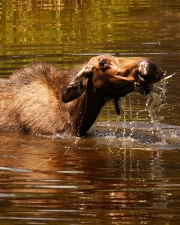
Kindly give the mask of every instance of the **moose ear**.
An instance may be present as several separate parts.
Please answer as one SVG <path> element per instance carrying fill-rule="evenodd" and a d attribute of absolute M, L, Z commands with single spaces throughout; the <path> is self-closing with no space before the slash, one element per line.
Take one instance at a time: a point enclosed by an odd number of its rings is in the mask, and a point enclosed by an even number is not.
<path fill-rule="evenodd" d="M 67 103 L 76 99 L 80 96 L 81 96 L 85 89 L 86 85 L 86 78 L 88 78 L 92 77 L 93 71 L 93 67 L 91 66 L 84 66 L 79 72 L 69 84 L 65 89 L 62 95 L 62 101 L 65 103 Z"/>

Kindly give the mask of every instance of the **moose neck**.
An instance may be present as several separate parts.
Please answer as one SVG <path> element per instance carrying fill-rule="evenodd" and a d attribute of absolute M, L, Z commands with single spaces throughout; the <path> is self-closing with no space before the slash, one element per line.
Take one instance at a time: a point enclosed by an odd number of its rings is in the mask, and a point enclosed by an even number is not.
<path fill-rule="evenodd" d="M 85 134 L 88 131 L 95 121 L 100 112 L 101 109 L 107 101 L 108 99 L 109 98 L 105 96 L 104 93 L 100 92 L 99 90 L 95 90 L 93 86 L 91 81 L 88 81 L 88 84 L 85 92 L 81 97 L 82 102 L 80 112 L 79 123 L 77 132 L 77 136 L 81 136 Z"/>

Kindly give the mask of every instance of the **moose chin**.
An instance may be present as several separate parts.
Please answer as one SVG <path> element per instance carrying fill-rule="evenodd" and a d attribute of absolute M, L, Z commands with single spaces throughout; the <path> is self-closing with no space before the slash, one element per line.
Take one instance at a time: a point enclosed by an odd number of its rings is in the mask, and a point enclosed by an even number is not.
<path fill-rule="evenodd" d="M 0 131 L 10 132 L 15 131 L 26 131 L 34 134 L 53 135 L 81 136 L 85 134 L 93 124 L 105 103 L 113 98 L 117 114 L 120 114 L 118 99 L 123 96 L 136 90 L 140 92 L 140 94 L 145 95 L 149 94 L 153 88 L 153 83 L 160 81 L 163 74 L 162 70 L 155 65 L 151 60 L 144 58 L 137 57 L 127 58 L 119 58 L 106 54 L 91 58 L 87 63 L 69 70 L 60 70 L 52 65 L 44 62 L 32 63 L 25 67 L 15 71 L 9 78 L 0 78 Z"/>

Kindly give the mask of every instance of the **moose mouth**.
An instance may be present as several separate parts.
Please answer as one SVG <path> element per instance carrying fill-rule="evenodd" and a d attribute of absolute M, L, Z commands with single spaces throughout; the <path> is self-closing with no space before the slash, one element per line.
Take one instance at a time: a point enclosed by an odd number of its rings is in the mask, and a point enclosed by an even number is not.
<path fill-rule="evenodd" d="M 142 95 L 147 95 L 153 90 L 153 86 L 154 85 L 150 84 L 145 83 L 147 84 L 139 82 L 134 82 L 134 87 L 136 91 L 137 91 Z"/>
<path fill-rule="evenodd" d="M 134 90 L 138 91 L 140 94 L 144 96 L 150 94 L 153 90 L 153 83 L 159 82 L 163 75 L 163 74 L 162 70 L 158 70 L 158 72 L 156 78 L 154 79 L 149 78 L 145 76 L 143 76 L 139 73 L 138 72 L 138 77 L 137 81 L 134 81 Z M 116 112 L 117 115 L 121 115 L 120 114 L 119 99 L 122 97 L 127 96 L 125 95 L 129 93 L 121 93 L 121 95 L 115 95 L 113 96 L 114 104 Z"/>

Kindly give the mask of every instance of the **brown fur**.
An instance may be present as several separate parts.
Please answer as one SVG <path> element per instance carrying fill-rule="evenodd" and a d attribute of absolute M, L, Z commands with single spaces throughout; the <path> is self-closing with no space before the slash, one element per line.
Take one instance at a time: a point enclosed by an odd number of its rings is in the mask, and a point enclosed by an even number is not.
<path fill-rule="evenodd" d="M 26 67 L 20 69 L 16 71 L 7 79 L 0 79 L 0 131 L 27 131 L 35 134 L 54 135 L 83 135 L 92 125 L 99 113 L 101 108 L 109 99 L 134 91 L 134 82 L 139 80 L 132 71 L 139 63 L 146 59 L 138 58 L 129 59 L 121 58 L 117 58 L 107 55 L 94 57 L 86 64 L 71 70 L 62 71 L 51 65 L 44 62 L 30 64 Z M 153 79 L 148 84 L 158 81 L 162 75 L 159 69 L 155 65 L 156 73 Z M 103 59 L 109 60 L 110 64 L 106 65 L 100 69 L 100 63 Z M 140 81 L 145 90 L 147 84 Z M 118 65 L 114 65 L 116 64 L 115 59 L 118 59 Z M 119 66 L 120 61 L 122 66 Z"/>

